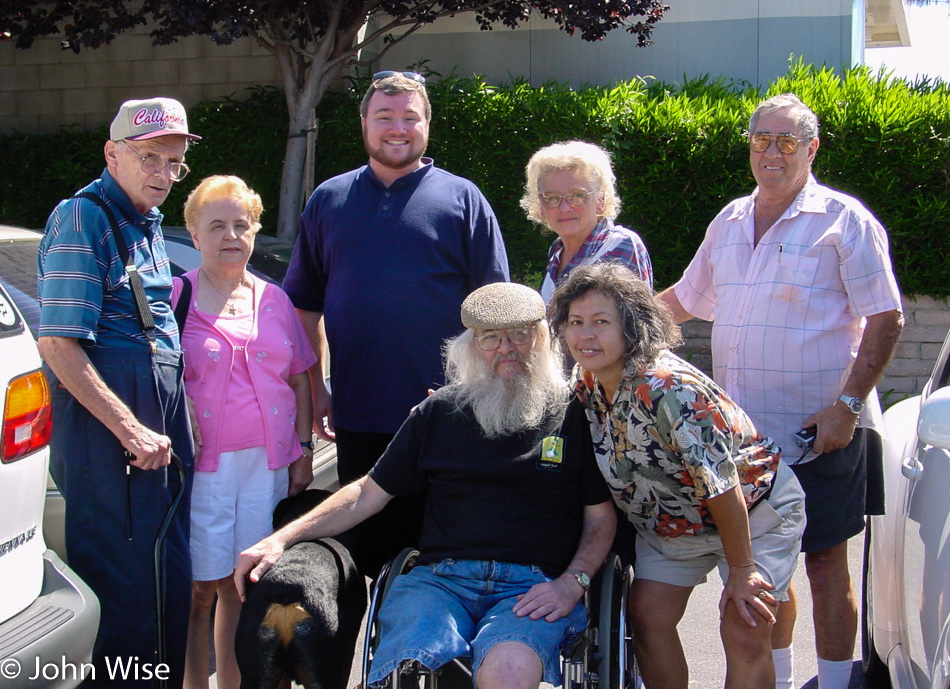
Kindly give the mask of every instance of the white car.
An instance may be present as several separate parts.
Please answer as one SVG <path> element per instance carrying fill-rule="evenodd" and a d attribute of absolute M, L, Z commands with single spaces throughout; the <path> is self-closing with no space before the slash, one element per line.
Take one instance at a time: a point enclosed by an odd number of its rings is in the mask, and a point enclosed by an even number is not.
<path fill-rule="evenodd" d="M 99 621 L 99 603 L 92 591 L 44 542 L 43 527 L 51 425 L 51 402 L 48 382 L 40 369 L 41 359 L 26 323 L 4 286 L 0 284 L 0 384 L 3 396 L 0 432 L 0 685 L 7 689 L 78 686 L 88 668 Z"/>
<path fill-rule="evenodd" d="M 864 671 L 869 688 L 940 689 L 950 688 L 950 334 L 937 357 L 936 367 L 921 395 L 897 403 L 885 413 L 887 435 L 884 448 L 886 515 L 869 518 L 865 541 L 864 596 L 862 613 Z"/>

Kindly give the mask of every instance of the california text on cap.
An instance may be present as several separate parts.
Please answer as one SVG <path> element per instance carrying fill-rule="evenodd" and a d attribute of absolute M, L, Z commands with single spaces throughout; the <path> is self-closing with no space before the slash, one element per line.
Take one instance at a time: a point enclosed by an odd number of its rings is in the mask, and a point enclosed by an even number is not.
<path fill-rule="evenodd" d="M 125 139 L 132 140 L 141 140 L 170 135 L 182 135 L 191 139 L 201 139 L 199 136 L 189 133 L 186 112 L 181 103 L 174 99 L 161 97 L 144 100 L 131 100 L 123 103 L 111 125 L 110 132 L 110 140 L 117 141 Z"/>
<path fill-rule="evenodd" d="M 501 282 L 486 285 L 472 292 L 464 301 L 461 308 L 461 319 L 466 328 L 492 329 L 505 328 L 541 321 L 545 318 L 545 304 L 539 293 L 525 285 Z"/>

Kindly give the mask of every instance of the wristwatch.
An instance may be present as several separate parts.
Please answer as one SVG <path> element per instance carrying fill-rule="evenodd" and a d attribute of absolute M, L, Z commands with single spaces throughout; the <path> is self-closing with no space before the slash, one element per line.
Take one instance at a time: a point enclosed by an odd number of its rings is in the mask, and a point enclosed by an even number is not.
<path fill-rule="evenodd" d="M 315 445 L 313 441 L 305 441 L 307 442 L 301 441 L 299 442 L 301 448 L 310 450 L 311 453 L 313 453 L 315 449 Z"/>
<path fill-rule="evenodd" d="M 587 573 L 579 569 L 568 569 L 565 573 L 571 574 L 585 591 L 589 590 L 591 582 L 590 578 Z"/>
<path fill-rule="evenodd" d="M 865 406 L 865 402 L 859 398 L 842 394 L 838 398 L 838 400 L 844 403 L 853 414 L 859 415 Z"/>

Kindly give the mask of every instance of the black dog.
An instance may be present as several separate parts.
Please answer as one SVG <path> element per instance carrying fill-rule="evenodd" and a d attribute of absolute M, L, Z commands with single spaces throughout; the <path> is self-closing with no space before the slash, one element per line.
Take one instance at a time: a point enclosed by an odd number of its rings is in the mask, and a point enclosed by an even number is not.
<path fill-rule="evenodd" d="M 248 583 L 247 595 L 240 614 L 235 643 L 237 658 L 242 680 L 240 689 L 273 689 L 290 686 L 291 679 L 309 689 L 346 689 L 357 639 L 367 603 L 366 584 L 349 553 L 348 534 L 341 534 L 338 538 L 299 543 L 287 549 L 277 563 L 255 584 Z M 329 496 L 327 491 L 308 490 L 278 503 L 273 522 L 275 530 L 304 514 Z"/>

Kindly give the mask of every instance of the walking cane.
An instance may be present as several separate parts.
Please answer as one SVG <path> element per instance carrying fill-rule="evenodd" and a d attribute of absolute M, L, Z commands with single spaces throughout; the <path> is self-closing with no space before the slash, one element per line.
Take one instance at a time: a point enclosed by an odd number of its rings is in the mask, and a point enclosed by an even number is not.
<path fill-rule="evenodd" d="M 162 523 L 155 539 L 153 550 L 153 568 L 155 595 L 156 667 L 165 663 L 166 657 L 165 620 L 164 610 L 165 604 L 164 567 L 164 544 L 168 530 L 179 509 L 185 493 L 187 476 L 184 466 L 180 458 L 172 451 L 171 456 L 171 465 L 177 470 L 179 479 L 179 487 L 166 512 Z M 156 673 L 157 685 L 159 689 L 167 689 L 167 679 Z"/>

